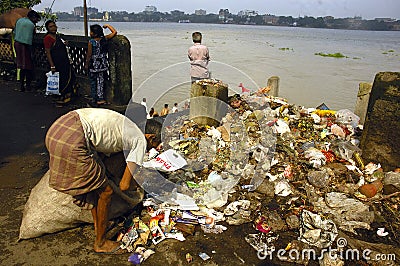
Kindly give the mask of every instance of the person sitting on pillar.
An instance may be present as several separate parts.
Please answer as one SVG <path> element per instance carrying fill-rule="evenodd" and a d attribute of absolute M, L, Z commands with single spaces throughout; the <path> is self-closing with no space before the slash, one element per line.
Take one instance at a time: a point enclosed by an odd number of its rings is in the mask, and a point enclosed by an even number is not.
<path fill-rule="evenodd" d="M 195 32 L 192 34 L 192 38 L 194 45 L 191 46 L 188 51 L 188 55 L 190 62 L 191 67 L 190 68 L 191 81 L 192 83 L 198 80 L 210 78 L 210 74 L 208 70 L 208 64 L 210 59 L 209 52 L 208 48 L 204 45 L 201 44 L 202 40 L 202 34 L 199 32 Z"/>

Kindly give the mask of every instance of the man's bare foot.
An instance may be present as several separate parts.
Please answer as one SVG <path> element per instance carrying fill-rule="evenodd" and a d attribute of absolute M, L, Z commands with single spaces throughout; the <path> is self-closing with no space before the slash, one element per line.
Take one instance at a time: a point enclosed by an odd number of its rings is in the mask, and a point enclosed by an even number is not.
<path fill-rule="evenodd" d="M 100 246 L 95 243 L 94 247 L 94 251 L 98 253 L 117 254 L 121 254 L 121 250 L 122 251 L 124 250 L 119 249 L 120 245 L 119 243 L 114 241 L 108 240 L 107 240 Z"/>
<path fill-rule="evenodd" d="M 106 231 L 107 232 L 113 228 L 115 226 L 116 222 L 112 221 L 108 221 Z M 96 237 L 97 227 L 96 223 L 93 224 L 94 228 L 94 233 Z"/>

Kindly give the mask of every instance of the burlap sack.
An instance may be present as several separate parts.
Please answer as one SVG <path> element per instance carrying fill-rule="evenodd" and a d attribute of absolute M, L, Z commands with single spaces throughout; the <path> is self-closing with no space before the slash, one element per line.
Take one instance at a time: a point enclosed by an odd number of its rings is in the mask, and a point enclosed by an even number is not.
<path fill-rule="evenodd" d="M 49 171 L 47 171 L 37 185 L 33 188 L 23 211 L 23 216 L 20 228 L 19 240 L 38 237 L 43 235 L 77 227 L 85 223 L 93 223 L 93 219 L 90 210 L 83 210 L 73 203 L 73 198 L 69 195 L 58 191 L 49 187 Z M 124 193 L 119 190 L 118 184 L 125 168 L 125 161 L 122 153 L 106 159 L 104 162 L 112 181 L 111 185 L 114 191 L 109 210 L 109 218 L 112 219 L 129 212 L 133 207 L 142 201 L 144 194 L 143 189 L 128 191 Z"/>
<path fill-rule="evenodd" d="M 52 233 L 76 227 L 84 223 L 93 223 L 92 215 L 90 210 L 83 210 L 73 203 L 73 199 L 70 195 L 60 192 L 49 187 L 49 170 L 32 190 L 28 200 L 25 205 L 22 221 L 20 229 L 19 239 L 27 239 L 37 237 L 47 233 Z"/>

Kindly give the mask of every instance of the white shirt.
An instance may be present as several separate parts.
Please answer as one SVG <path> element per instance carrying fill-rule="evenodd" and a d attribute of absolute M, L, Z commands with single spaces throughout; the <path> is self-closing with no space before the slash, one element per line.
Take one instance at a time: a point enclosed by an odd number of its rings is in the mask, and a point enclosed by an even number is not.
<path fill-rule="evenodd" d="M 108 154 L 125 151 L 126 161 L 133 162 L 139 165 L 142 165 L 144 156 L 146 151 L 146 140 L 144 135 L 135 123 L 120 113 L 108 109 L 96 108 L 85 108 L 75 110 L 78 114 L 80 118 L 86 138 L 97 152 Z"/>
<path fill-rule="evenodd" d="M 144 106 L 145 106 L 146 110 L 146 113 L 148 113 L 147 104 L 145 101 L 142 101 L 140 104 Z"/>

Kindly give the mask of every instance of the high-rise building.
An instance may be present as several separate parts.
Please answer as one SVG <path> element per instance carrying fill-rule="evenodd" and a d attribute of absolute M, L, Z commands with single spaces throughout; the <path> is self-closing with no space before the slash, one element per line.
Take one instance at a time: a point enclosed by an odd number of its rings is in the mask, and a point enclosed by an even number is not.
<path fill-rule="evenodd" d="M 73 15 L 78 16 L 83 17 L 84 15 L 84 8 L 80 6 L 81 7 L 74 7 Z M 87 9 L 87 15 L 96 14 L 98 13 L 98 9 L 97 8 L 89 7 Z"/>
<path fill-rule="evenodd" d="M 44 12 L 47 14 L 51 14 L 52 13 L 52 9 L 48 7 L 46 7 L 45 9 L 44 7 Z"/>
<path fill-rule="evenodd" d="M 200 9 L 199 10 L 195 10 L 195 15 L 200 15 L 198 16 L 202 15 L 206 15 L 206 10 Z"/>
<path fill-rule="evenodd" d="M 258 12 L 253 10 L 243 10 L 238 12 L 238 16 L 243 17 L 250 17 L 257 16 L 258 14 Z"/>
<path fill-rule="evenodd" d="M 220 9 L 219 12 L 219 20 L 225 21 L 229 16 L 230 14 L 229 9 Z"/>
<path fill-rule="evenodd" d="M 157 8 L 154 6 L 146 6 L 144 12 L 148 13 L 152 13 L 157 12 Z"/>

